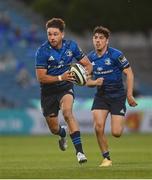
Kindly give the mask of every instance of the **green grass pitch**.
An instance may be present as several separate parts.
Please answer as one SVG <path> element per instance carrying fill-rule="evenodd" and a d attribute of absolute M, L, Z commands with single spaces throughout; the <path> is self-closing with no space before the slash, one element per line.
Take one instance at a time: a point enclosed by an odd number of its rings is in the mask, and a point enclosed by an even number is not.
<path fill-rule="evenodd" d="M 20 179 L 24 178 L 29 179 L 81 179 L 85 178 L 90 179 L 112 179 L 119 178 L 123 179 L 126 178 L 130 178 L 134 179 L 138 178 L 142 179 L 147 178 L 152 178 L 152 134 L 132 134 L 124 135 L 120 138 L 115 138 L 110 135 L 108 137 L 109 141 L 109 145 L 113 162 L 113 167 L 103 168 L 98 167 L 101 160 L 99 149 L 97 144 L 95 135 L 86 135 L 82 134 L 82 140 L 84 145 L 84 149 L 86 153 L 88 159 L 87 163 L 83 165 L 79 165 L 76 158 L 70 138 L 68 137 L 68 150 L 63 152 L 59 150 L 58 145 L 58 137 L 50 135 L 51 136 L 0 136 L 0 179 L 12 179 L 10 178 Z"/>

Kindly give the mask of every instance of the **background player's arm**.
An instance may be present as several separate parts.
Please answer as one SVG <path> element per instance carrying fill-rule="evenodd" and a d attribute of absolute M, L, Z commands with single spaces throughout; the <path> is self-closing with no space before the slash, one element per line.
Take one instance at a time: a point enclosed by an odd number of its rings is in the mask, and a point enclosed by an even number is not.
<path fill-rule="evenodd" d="M 131 67 L 127 67 L 129 68 L 125 68 L 123 71 L 123 73 L 126 75 L 127 79 L 126 77 L 127 91 L 127 100 L 129 105 L 134 107 L 134 106 L 138 105 L 137 104 L 133 96 L 133 89 L 134 81 L 134 77 Z"/>
<path fill-rule="evenodd" d="M 96 80 L 94 80 L 90 78 L 89 78 L 86 83 L 86 86 L 90 87 L 101 86 L 103 84 L 103 80 L 105 79 L 101 78 L 97 78 Z"/>
<path fill-rule="evenodd" d="M 67 81 L 71 81 L 74 80 L 73 75 L 69 72 L 68 71 L 62 74 L 63 75 L 55 76 L 47 75 L 47 69 L 36 69 L 36 74 L 37 78 L 40 83 L 49 84 L 47 83 L 52 83 L 65 80 Z"/>

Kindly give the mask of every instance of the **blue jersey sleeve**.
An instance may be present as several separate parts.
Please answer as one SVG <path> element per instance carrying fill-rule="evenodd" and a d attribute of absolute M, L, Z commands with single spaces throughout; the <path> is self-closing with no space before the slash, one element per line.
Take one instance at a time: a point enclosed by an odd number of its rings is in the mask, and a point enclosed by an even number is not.
<path fill-rule="evenodd" d="M 36 64 L 36 68 L 47 69 L 47 59 L 48 59 L 44 52 L 42 48 L 39 48 L 37 51 L 35 57 L 36 55 L 35 60 L 36 61 L 35 64 Z"/>
<path fill-rule="evenodd" d="M 119 68 L 122 70 L 129 67 L 130 66 L 128 61 L 124 55 L 121 51 L 120 51 L 116 53 L 115 56 L 115 61 Z"/>
<path fill-rule="evenodd" d="M 79 46 L 73 41 L 72 40 L 73 52 L 74 56 L 78 61 L 82 59 L 85 55 Z"/>

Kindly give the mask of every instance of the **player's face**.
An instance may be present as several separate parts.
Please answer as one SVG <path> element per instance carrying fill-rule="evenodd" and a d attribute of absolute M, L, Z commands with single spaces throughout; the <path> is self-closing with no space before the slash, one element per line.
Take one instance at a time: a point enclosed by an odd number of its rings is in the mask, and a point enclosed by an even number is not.
<path fill-rule="evenodd" d="M 63 32 L 62 32 L 57 28 L 48 28 L 47 30 L 47 34 L 49 42 L 50 42 L 51 46 L 58 49 L 61 48 L 62 44 L 62 40 L 64 36 Z"/>
<path fill-rule="evenodd" d="M 93 44 L 95 48 L 97 51 L 101 51 L 106 48 L 107 48 L 108 43 L 108 39 L 104 36 L 104 34 L 99 33 L 95 33 L 93 37 Z"/>

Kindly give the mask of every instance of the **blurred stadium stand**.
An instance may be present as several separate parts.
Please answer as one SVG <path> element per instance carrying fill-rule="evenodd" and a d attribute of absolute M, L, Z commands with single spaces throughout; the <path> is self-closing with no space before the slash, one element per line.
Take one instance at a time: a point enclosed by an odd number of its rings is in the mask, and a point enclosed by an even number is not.
<path fill-rule="evenodd" d="M 40 92 L 38 83 L 35 76 L 35 53 L 37 48 L 46 40 L 45 23 L 39 15 L 34 13 L 27 7 L 19 1 L 13 0 L 6 0 L 4 1 L 0 1 L 0 83 L 0 134 L 19 133 L 30 133 L 31 131 L 34 133 L 48 133 L 48 130 L 43 120 L 42 114 L 37 110 L 39 107 L 39 94 Z M 142 33 L 131 34 L 125 33 L 114 33 L 111 38 L 111 45 L 125 52 L 126 57 L 129 59 L 135 73 L 136 85 L 136 95 L 146 95 L 151 96 L 152 88 L 152 77 L 151 79 L 152 67 L 151 59 L 152 55 L 152 32 L 148 38 Z M 75 109 L 77 115 L 82 129 L 83 130 L 88 132 L 92 126 L 91 122 L 92 122 L 90 111 L 93 96 L 95 89 L 93 88 L 82 87 L 76 86 L 75 89 L 76 94 Z M 92 33 L 86 33 L 85 37 L 81 37 L 70 32 L 65 34 L 68 39 L 75 39 L 79 44 L 81 48 L 85 50 L 86 53 L 92 49 L 92 43 L 91 41 Z M 148 104 L 150 111 L 144 115 L 147 120 L 146 128 L 150 131 L 152 127 L 148 124 L 150 122 L 152 114 L 151 115 L 152 101 L 150 97 L 146 99 L 142 99 L 141 105 Z M 147 109 L 147 107 L 138 106 L 136 110 Z"/>
<path fill-rule="evenodd" d="M 24 107 L 29 106 L 29 102 L 30 98 L 38 98 L 39 92 L 39 87 L 36 81 L 35 77 L 34 64 L 35 52 L 38 46 L 42 43 L 44 39 L 42 29 L 38 31 L 37 26 L 33 23 L 36 19 L 33 14 L 24 7 L 15 1 L 5 0 L 7 1 L 0 1 L 0 42 L 1 40 L 0 47 L 0 78 L 1 82 L 0 87 L 0 97 L 5 104 L 4 106 L 9 105 L 16 107 Z M 3 106 L 2 102 L 1 104 L 2 108 Z"/>
<path fill-rule="evenodd" d="M 16 107 L 25 107 L 30 106 L 30 101 L 33 97 L 33 99 L 39 98 L 39 87 L 37 82 L 35 78 L 34 61 L 35 56 L 35 52 L 38 46 L 45 41 L 44 23 L 42 18 L 38 15 L 34 13 L 28 8 L 18 1 L 4 0 L 6 1 L 0 1 L 0 64 L 0 79 L 2 83 L 0 85 L 0 97 L 3 102 L 9 102 L 4 105 L 9 105 Z M 143 94 L 151 94 L 152 86 L 148 84 L 152 84 L 152 80 L 149 76 L 151 73 L 152 67 L 151 60 L 152 50 L 151 52 L 152 44 L 152 39 L 147 39 L 143 34 L 131 35 L 133 36 L 124 33 L 118 34 L 112 36 L 111 40 L 111 44 L 120 49 L 121 48 L 125 53 L 131 64 L 133 68 L 135 73 L 136 79 L 139 85 L 137 87 L 139 92 Z M 66 35 L 70 38 L 71 37 L 77 40 L 82 48 L 87 52 L 92 48 L 91 34 L 87 34 L 85 38 L 79 37 L 69 33 Z M 80 87 L 76 87 L 76 94 L 78 97 L 82 97 L 86 98 L 92 96 L 94 92 L 94 89 L 84 88 Z"/>

